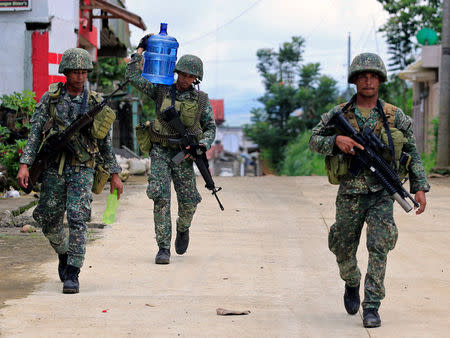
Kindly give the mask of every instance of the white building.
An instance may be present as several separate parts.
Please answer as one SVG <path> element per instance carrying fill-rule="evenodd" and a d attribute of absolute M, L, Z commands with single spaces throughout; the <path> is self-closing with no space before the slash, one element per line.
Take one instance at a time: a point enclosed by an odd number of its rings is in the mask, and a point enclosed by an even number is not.
<path fill-rule="evenodd" d="M 145 25 L 140 17 L 125 10 L 124 1 L 120 0 L 37 0 L 13 1 L 1 0 L 0 5 L 0 62 L 1 66 L 0 87 L 0 95 L 9 94 L 26 89 L 34 91 L 38 101 L 51 82 L 65 81 L 65 77 L 58 73 L 58 66 L 63 52 L 68 48 L 79 47 L 88 50 L 95 62 L 99 56 L 116 56 L 125 57 L 130 44 L 128 22 L 146 30 Z"/>

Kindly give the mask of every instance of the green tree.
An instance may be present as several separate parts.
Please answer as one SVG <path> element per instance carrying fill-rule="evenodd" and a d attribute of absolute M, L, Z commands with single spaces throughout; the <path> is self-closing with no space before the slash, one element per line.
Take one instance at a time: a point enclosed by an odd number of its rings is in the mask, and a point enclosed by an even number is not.
<path fill-rule="evenodd" d="M 284 42 L 280 48 L 276 51 L 266 48 L 257 50 L 258 61 L 257 68 L 262 77 L 266 90 L 269 90 L 273 84 L 277 83 L 284 84 L 284 83 L 291 84 L 294 82 L 295 73 L 298 69 L 300 61 L 302 61 L 302 56 L 305 40 L 300 36 L 293 36 L 291 42 Z"/>
<path fill-rule="evenodd" d="M 94 67 L 93 71 L 89 75 L 89 81 L 92 83 L 96 83 L 98 91 L 107 92 L 111 90 L 113 85 L 113 81 L 122 81 L 124 78 L 126 66 L 126 62 L 122 58 L 110 57 L 98 58 L 98 62 L 94 62 Z"/>
<path fill-rule="evenodd" d="M 318 123 L 322 114 L 332 108 L 336 103 L 338 96 L 337 82 L 329 76 L 323 75 L 320 74 L 320 63 L 310 63 L 301 67 L 300 72 L 300 77 L 299 86 L 297 94 L 298 105 L 302 107 L 303 113 L 300 119 L 303 129 L 311 129 Z"/>
<path fill-rule="evenodd" d="M 407 115 L 412 116 L 412 88 L 408 87 L 406 81 L 394 75 L 389 81 L 384 83 L 380 85 L 379 90 L 379 96 L 384 100 L 401 108 Z"/>
<path fill-rule="evenodd" d="M 277 51 L 270 49 L 261 49 L 257 51 L 258 62 L 257 68 L 263 80 L 265 91 L 264 95 L 258 99 L 265 107 L 251 110 L 251 123 L 244 127 L 245 134 L 262 148 L 263 156 L 273 171 L 280 172 L 286 145 L 297 138 L 298 134 L 309 128 L 311 128 L 319 121 L 320 115 L 330 108 L 336 101 L 337 95 L 336 81 L 327 76 L 320 74 L 320 63 L 312 63 L 301 65 L 304 43 L 304 39 L 299 36 L 294 36 L 291 41 L 283 43 Z"/>
<path fill-rule="evenodd" d="M 377 0 L 389 14 L 390 16 L 386 24 L 381 27 L 380 31 L 385 33 L 388 46 L 388 52 L 391 56 L 389 66 L 391 70 L 395 71 L 402 70 L 414 61 L 414 53 L 417 49 L 418 45 L 413 38 L 421 28 L 428 27 L 434 29 L 440 35 L 442 28 L 442 0 Z"/>

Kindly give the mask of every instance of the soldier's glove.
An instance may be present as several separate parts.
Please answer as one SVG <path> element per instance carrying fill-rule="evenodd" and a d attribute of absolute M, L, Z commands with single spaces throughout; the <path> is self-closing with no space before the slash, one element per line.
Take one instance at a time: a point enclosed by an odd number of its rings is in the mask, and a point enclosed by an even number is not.
<path fill-rule="evenodd" d="M 105 106 L 102 111 L 95 116 L 91 130 L 92 136 L 98 139 L 104 139 L 108 133 L 110 128 L 116 117 L 116 115 L 112 109 L 108 106 Z"/>
<path fill-rule="evenodd" d="M 147 42 L 149 37 L 153 35 L 153 33 L 150 33 L 146 35 L 142 38 L 141 39 L 137 47 L 137 49 L 142 48 L 145 50 L 147 49 Z"/>

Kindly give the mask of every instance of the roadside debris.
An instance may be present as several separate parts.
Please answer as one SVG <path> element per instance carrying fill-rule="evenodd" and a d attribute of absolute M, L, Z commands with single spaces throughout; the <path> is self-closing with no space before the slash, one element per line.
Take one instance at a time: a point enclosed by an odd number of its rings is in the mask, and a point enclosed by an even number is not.
<path fill-rule="evenodd" d="M 217 315 L 227 316 L 228 315 L 247 315 L 251 313 L 251 311 L 249 310 L 240 311 L 234 310 L 229 310 L 221 308 L 217 308 L 216 311 Z"/>
<path fill-rule="evenodd" d="M 11 186 L 7 192 L 1 197 L 3 198 L 18 198 L 20 197 L 20 193 Z"/>
<path fill-rule="evenodd" d="M 33 226 L 28 224 L 23 226 L 22 227 L 20 231 L 20 232 L 25 233 L 29 233 L 36 232 L 36 228 Z"/>

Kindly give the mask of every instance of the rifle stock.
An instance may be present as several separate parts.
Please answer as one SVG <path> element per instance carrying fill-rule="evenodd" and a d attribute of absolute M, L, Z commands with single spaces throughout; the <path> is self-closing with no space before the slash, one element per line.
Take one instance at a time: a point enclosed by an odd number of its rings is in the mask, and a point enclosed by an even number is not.
<path fill-rule="evenodd" d="M 41 174 L 48 166 L 48 162 L 52 156 L 59 153 L 67 148 L 71 138 L 73 137 L 75 133 L 79 131 L 93 121 L 94 117 L 103 109 L 116 92 L 122 89 L 128 83 L 128 79 L 118 86 L 118 88 L 105 98 L 98 104 L 93 107 L 85 114 L 78 116 L 65 130 L 58 134 L 53 135 L 47 139 L 39 151 L 29 171 L 28 187 L 22 189 L 26 194 L 30 193 L 38 180 Z"/>

